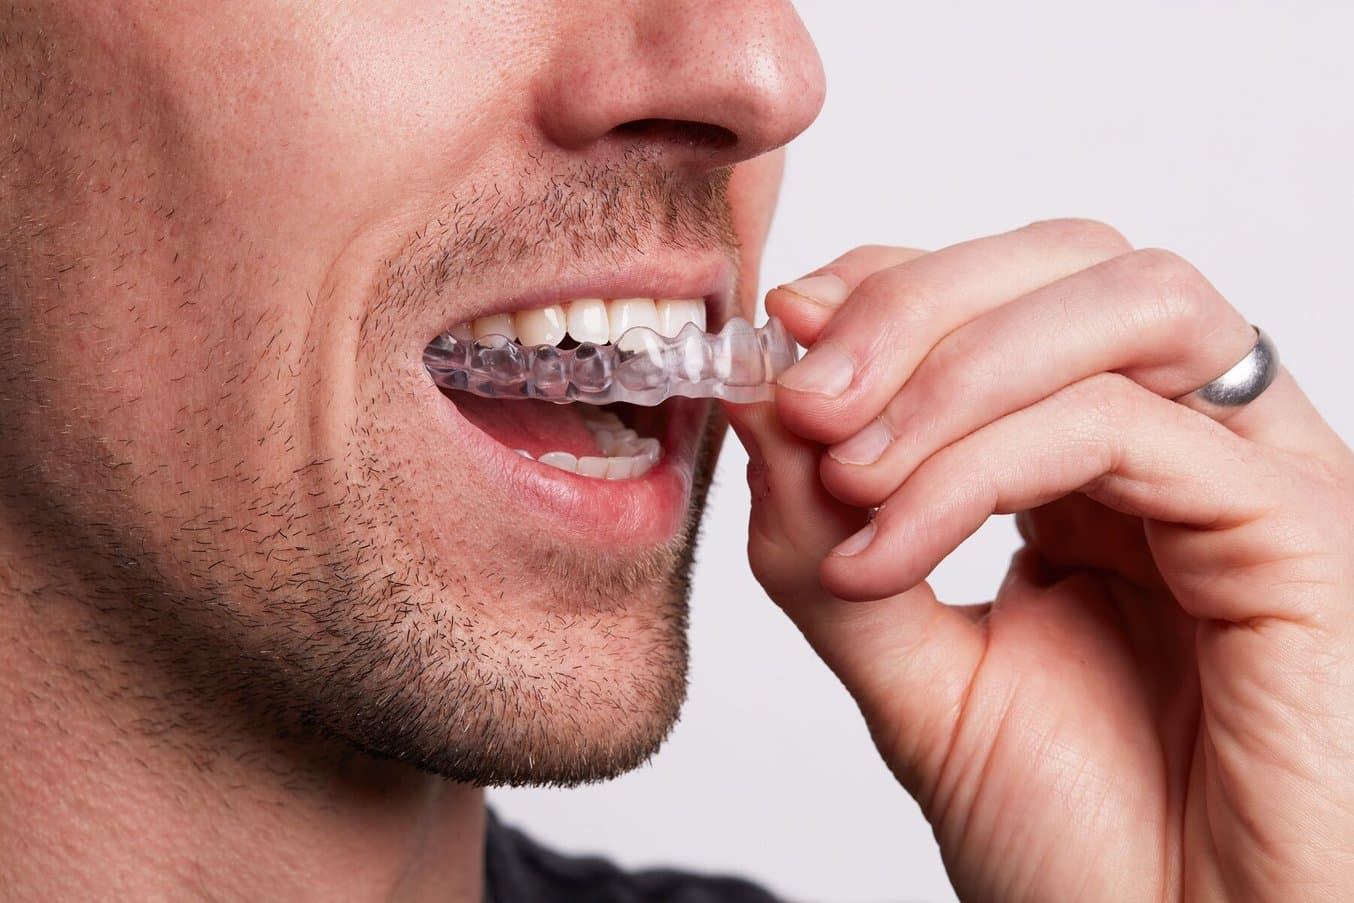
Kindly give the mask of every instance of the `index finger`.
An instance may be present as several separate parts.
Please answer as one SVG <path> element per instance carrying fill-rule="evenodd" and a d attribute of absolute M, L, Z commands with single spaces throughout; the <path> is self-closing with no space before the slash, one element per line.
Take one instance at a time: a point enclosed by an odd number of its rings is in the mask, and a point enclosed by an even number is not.
<path fill-rule="evenodd" d="M 912 248 L 878 245 L 867 245 L 854 248 L 827 264 L 792 282 L 773 288 L 766 297 L 767 314 L 778 317 L 786 326 L 799 344 L 807 346 L 815 342 L 824 328 L 850 293 L 874 273 L 894 267 L 923 256 L 928 252 Z"/>
<path fill-rule="evenodd" d="M 824 443 L 838 443 L 857 432 L 877 416 L 934 346 L 953 330 L 1024 295 L 1131 250 L 1125 238 L 1107 226 L 1086 220 L 1041 221 L 1010 232 L 957 244 L 868 275 L 822 329 L 804 358 L 780 376 L 776 395 L 778 410 L 785 425 L 798 435 Z"/>

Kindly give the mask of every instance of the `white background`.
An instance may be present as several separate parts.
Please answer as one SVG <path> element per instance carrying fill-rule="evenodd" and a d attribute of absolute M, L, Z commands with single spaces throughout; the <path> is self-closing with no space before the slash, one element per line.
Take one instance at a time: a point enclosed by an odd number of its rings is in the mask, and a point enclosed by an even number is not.
<path fill-rule="evenodd" d="M 1171 247 L 1192 261 L 1243 311 L 1273 335 L 1285 360 L 1342 435 L 1354 439 L 1349 350 L 1354 344 L 1352 273 L 1354 235 L 1354 3 L 1322 3 L 923 3 L 804 0 L 799 10 L 818 42 L 828 75 L 829 97 L 822 118 L 795 145 L 764 274 L 767 284 L 789 280 L 858 243 L 883 242 L 930 248 L 1056 216 L 1087 216 L 1113 223 L 1137 245 Z M 691 697 L 674 737 L 650 766 L 609 785 L 572 791 L 502 790 L 490 796 L 501 815 L 558 848 L 604 853 L 629 866 L 667 864 L 748 874 L 795 901 L 953 900 L 929 828 L 877 759 L 850 699 L 750 578 L 743 552 L 747 504 L 742 451 L 730 442 L 708 518 L 696 576 Z M 944 565 L 934 579 L 943 597 L 956 602 L 988 598 L 1015 543 L 1009 520 L 993 521 Z"/>

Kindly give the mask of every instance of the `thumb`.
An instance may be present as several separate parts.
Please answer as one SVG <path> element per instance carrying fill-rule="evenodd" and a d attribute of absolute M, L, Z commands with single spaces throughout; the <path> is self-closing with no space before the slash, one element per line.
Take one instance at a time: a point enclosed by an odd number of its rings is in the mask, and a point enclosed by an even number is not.
<path fill-rule="evenodd" d="M 818 577 L 818 567 L 825 554 L 868 522 L 868 511 L 843 504 L 828 493 L 817 476 L 821 447 L 789 433 L 778 421 L 772 404 L 725 405 L 730 424 L 749 454 L 748 479 L 752 504 L 749 526 L 749 555 L 754 574 L 773 599 L 798 621 L 797 614 L 803 608 L 807 615 L 823 594 Z"/>
<path fill-rule="evenodd" d="M 789 433 L 778 421 L 772 404 L 724 405 L 730 423 L 749 454 L 748 477 L 752 502 L 747 553 L 755 577 L 858 702 L 883 757 L 913 795 L 923 792 L 938 775 L 983 650 L 984 638 L 967 613 L 941 604 L 925 582 L 899 595 L 871 602 L 848 602 L 829 595 L 819 582 L 819 566 L 830 551 L 869 521 L 867 510 L 846 506 L 828 493 L 817 476 L 822 448 Z"/>

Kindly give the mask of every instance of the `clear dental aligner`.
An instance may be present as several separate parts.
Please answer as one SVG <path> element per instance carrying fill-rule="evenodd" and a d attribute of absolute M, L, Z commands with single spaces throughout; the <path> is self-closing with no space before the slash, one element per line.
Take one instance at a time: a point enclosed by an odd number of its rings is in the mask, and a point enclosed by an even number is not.
<path fill-rule="evenodd" d="M 567 350 L 547 343 L 528 347 L 502 335 L 468 336 L 449 333 L 439 336 L 425 349 L 424 362 L 435 382 L 443 388 L 496 399 L 534 399 L 602 405 L 620 401 L 652 407 L 673 396 L 723 399 L 740 404 L 771 399 L 775 379 L 797 360 L 798 347 L 779 319 L 773 317 L 760 329 L 740 318 L 733 318 L 718 334 L 704 332 L 697 323 L 689 322 L 674 336 L 666 337 L 643 325 L 628 330 L 611 344 L 585 342 Z"/>

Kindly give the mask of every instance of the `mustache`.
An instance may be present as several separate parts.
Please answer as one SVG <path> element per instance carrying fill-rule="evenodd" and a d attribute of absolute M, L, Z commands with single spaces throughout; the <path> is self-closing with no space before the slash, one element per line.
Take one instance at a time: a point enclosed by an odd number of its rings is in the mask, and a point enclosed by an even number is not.
<path fill-rule="evenodd" d="M 423 291 L 437 293 L 481 273 L 510 268 L 515 271 L 563 268 L 584 259 L 591 267 L 632 257 L 655 245 L 702 251 L 718 250 L 735 259 L 738 251 L 728 196 L 731 167 L 699 173 L 674 170 L 651 155 L 633 150 L 620 160 L 608 163 L 588 162 L 563 170 L 528 172 L 511 184 L 501 181 L 473 186 L 448 202 L 435 218 L 409 240 L 396 270 L 407 291 L 412 282 Z"/>

